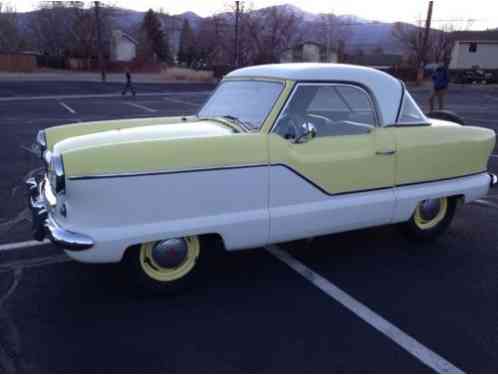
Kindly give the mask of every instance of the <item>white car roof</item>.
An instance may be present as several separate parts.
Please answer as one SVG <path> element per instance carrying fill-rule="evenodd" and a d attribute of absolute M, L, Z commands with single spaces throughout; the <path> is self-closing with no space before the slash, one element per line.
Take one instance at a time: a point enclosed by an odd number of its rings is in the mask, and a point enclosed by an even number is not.
<path fill-rule="evenodd" d="M 346 82 L 360 85 L 368 88 L 373 95 L 376 101 L 380 112 L 382 125 L 391 125 L 395 123 L 399 109 L 403 90 L 403 86 L 399 80 L 388 74 L 378 70 L 366 67 L 343 64 L 321 63 L 292 63 L 288 64 L 281 64 L 263 65 L 244 68 L 228 73 L 227 78 L 260 77 L 286 79 L 296 81 L 329 81 Z"/>

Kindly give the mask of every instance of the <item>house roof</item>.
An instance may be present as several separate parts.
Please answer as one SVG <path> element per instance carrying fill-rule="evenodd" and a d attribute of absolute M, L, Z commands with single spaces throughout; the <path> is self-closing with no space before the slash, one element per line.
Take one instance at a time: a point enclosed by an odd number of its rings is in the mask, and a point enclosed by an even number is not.
<path fill-rule="evenodd" d="M 381 116 L 381 124 L 386 125 L 395 123 L 403 89 L 400 81 L 388 74 L 375 69 L 355 65 L 324 63 L 292 63 L 288 64 L 281 64 L 263 65 L 244 68 L 228 73 L 227 78 L 256 77 L 262 77 L 283 79 L 297 81 L 325 81 L 348 82 L 361 85 L 368 88 L 374 96 L 378 104 Z"/>

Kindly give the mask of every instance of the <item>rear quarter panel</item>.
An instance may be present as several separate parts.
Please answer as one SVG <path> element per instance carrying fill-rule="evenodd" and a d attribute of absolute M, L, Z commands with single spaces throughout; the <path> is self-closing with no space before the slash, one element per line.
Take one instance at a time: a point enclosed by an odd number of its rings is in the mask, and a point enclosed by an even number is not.
<path fill-rule="evenodd" d="M 397 163 L 396 184 L 401 185 L 459 177 L 483 172 L 487 170 L 487 164 L 491 153 L 494 148 L 496 140 L 495 132 L 489 129 L 467 126 L 461 126 L 448 122 L 437 120 L 433 120 L 432 126 L 396 127 L 397 153 Z"/>

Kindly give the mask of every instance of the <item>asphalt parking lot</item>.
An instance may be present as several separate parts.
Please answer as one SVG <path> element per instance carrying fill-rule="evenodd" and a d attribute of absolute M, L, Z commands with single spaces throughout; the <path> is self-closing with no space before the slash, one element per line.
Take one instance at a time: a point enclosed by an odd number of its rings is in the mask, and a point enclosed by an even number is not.
<path fill-rule="evenodd" d="M 180 115 L 195 113 L 206 99 L 212 87 L 201 85 L 140 85 L 138 97 L 120 97 L 118 85 L 59 83 L 0 83 L 0 128 L 3 144 L 0 148 L 0 326 L 0 369 L 9 372 L 109 372 L 371 372 L 394 373 L 462 372 L 490 373 L 498 371 L 498 189 L 483 200 L 460 209 L 450 231 L 435 243 L 421 245 L 411 243 L 390 226 L 318 238 L 311 242 L 303 241 L 268 249 L 256 249 L 235 254 L 217 253 L 210 257 L 202 278 L 204 282 L 191 292 L 173 297 L 138 298 L 127 290 L 122 269 L 115 265 L 83 265 L 70 261 L 50 244 L 33 246 L 30 236 L 30 215 L 26 210 L 22 181 L 29 171 L 39 167 L 30 147 L 38 129 L 59 124 L 121 118 Z M 498 89 L 494 87 L 456 86 L 450 90 L 448 106 L 471 124 L 498 130 Z M 426 110 L 427 90 L 413 89 L 413 95 Z M 496 148 L 488 169 L 498 174 L 498 152 Z"/>

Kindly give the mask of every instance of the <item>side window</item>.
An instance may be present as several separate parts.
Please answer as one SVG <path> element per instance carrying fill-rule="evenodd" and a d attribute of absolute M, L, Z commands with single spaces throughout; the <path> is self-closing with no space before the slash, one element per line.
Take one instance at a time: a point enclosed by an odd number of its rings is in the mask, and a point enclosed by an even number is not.
<path fill-rule="evenodd" d="M 397 125 L 422 125 L 430 123 L 427 118 L 416 103 L 415 101 L 408 91 L 405 91 L 401 110 Z"/>
<path fill-rule="evenodd" d="M 353 86 L 337 85 L 301 84 L 296 89 L 289 102 L 277 122 L 275 132 L 287 138 L 294 138 L 295 128 L 310 123 L 316 128 L 316 137 L 324 137 L 366 134 L 376 126 L 376 113 L 369 96 L 364 90 Z"/>

